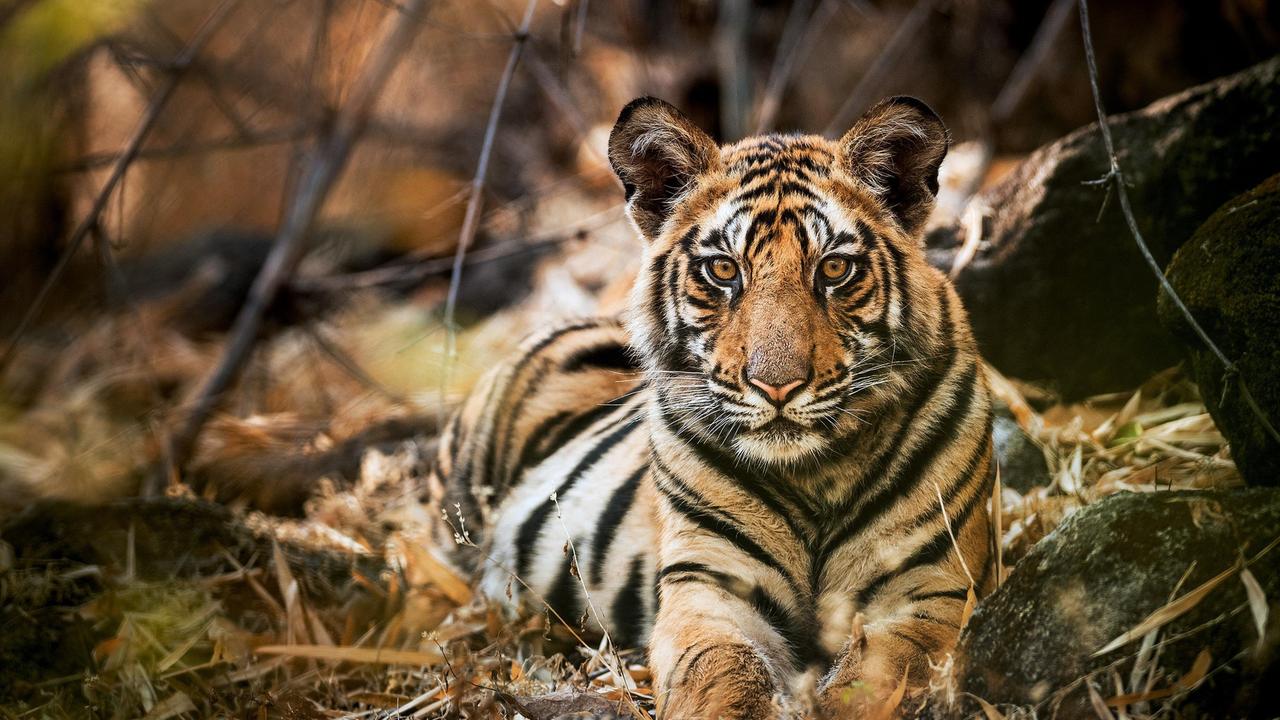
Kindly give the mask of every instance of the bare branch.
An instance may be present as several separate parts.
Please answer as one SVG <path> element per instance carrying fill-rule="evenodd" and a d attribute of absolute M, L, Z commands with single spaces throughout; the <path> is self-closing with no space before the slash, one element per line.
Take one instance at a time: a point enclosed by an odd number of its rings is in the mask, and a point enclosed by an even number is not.
<path fill-rule="evenodd" d="M 837 0 L 823 0 L 811 14 L 812 0 L 797 0 L 790 11 L 780 39 L 774 64 L 771 69 L 766 88 L 756 114 L 757 118 L 754 133 L 760 134 L 771 130 L 787 86 L 796 68 L 802 63 L 816 43 L 817 35 L 824 29 L 826 22 L 837 8 Z"/>
<path fill-rule="evenodd" d="M 222 399 L 223 393 L 237 380 L 256 341 L 264 312 L 292 274 L 305 251 L 305 243 L 317 214 L 346 164 L 353 146 L 361 134 L 384 85 L 416 34 L 429 0 L 409 0 L 400 11 L 384 21 L 387 28 L 353 85 L 348 100 L 336 116 L 332 130 L 313 153 L 298 185 L 271 252 L 259 273 L 229 335 L 229 340 L 218 365 L 202 386 L 181 430 L 174 438 L 174 458 L 179 467 L 184 465 L 205 422 Z"/>
<path fill-rule="evenodd" d="M 748 45 L 752 12 L 751 3 L 747 0 L 719 0 L 719 18 L 715 32 L 714 49 L 722 92 L 721 113 L 721 128 L 724 141 L 737 140 L 744 136 L 748 126 L 751 103 L 751 66 Z"/>
<path fill-rule="evenodd" d="M 1032 83 L 1048 58 L 1050 51 L 1069 21 L 1074 0 L 1054 0 L 1053 4 L 1048 8 L 1028 48 L 1018 60 L 992 106 L 991 115 L 994 122 L 999 123 L 1008 119 L 1021 103 Z"/>
<path fill-rule="evenodd" d="M 498 86 L 488 119 L 475 174 L 471 183 L 471 190 L 452 265 L 450 285 L 444 309 L 443 322 L 446 332 L 443 368 L 441 375 L 441 408 L 443 412 L 451 365 L 456 355 L 456 337 L 455 314 L 466 254 L 478 230 L 484 187 L 496 134 L 511 82 L 527 43 L 534 13 L 538 0 L 529 0 L 520 26 L 514 35 L 514 41 Z"/>
<path fill-rule="evenodd" d="M 292 142 L 311 134 L 311 129 L 304 127 L 292 127 L 253 132 L 246 136 L 238 134 L 210 140 L 181 143 L 167 146 L 141 149 L 133 154 L 133 161 L 140 161 L 171 158 L 229 150 L 244 149 Z M 98 169 L 118 162 L 126 152 L 89 154 L 56 169 L 56 173 L 72 173 Z"/>
<path fill-rule="evenodd" d="M 0 378 L 4 374 L 16 355 L 19 343 L 46 303 L 51 291 L 59 282 L 90 232 L 97 223 L 113 192 L 140 150 L 143 143 L 153 129 L 180 81 L 184 70 L 189 67 L 240 0 L 223 0 L 197 30 L 193 38 L 177 60 L 174 71 L 167 75 L 159 90 L 153 98 L 121 155 L 117 160 L 107 180 L 92 203 L 89 211 L 72 233 L 67 247 L 13 332 L 0 358 Z"/>
<path fill-rule="evenodd" d="M 1169 298 L 1204 345 L 1222 364 L 1227 379 L 1235 378 L 1239 383 L 1242 396 L 1254 414 L 1276 443 L 1280 443 L 1280 434 L 1253 397 L 1237 365 L 1224 354 L 1198 322 L 1169 282 L 1163 270 L 1153 256 L 1138 227 L 1127 192 L 1125 179 L 1118 160 L 1100 92 L 1096 62 L 1090 28 L 1087 0 L 1079 0 L 1079 13 L 1087 65 L 1100 131 L 1109 160 L 1109 168 L 1106 175 L 1098 183 L 1106 185 L 1108 190 L 1115 189 L 1128 228 L 1144 259 L 1159 282 L 1161 289 Z"/>
<path fill-rule="evenodd" d="M 937 0 L 919 0 L 902 21 L 891 38 L 857 84 L 825 129 L 823 134 L 832 135 L 840 133 L 847 129 L 857 115 L 868 107 L 885 74 L 898 65 L 906 51 L 916 43 L 919 31 L 931 14 Z"/>

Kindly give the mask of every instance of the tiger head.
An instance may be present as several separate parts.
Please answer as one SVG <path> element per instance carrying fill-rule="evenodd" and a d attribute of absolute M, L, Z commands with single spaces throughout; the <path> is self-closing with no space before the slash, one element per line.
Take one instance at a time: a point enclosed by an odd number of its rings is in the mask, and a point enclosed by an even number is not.
<path fill-rule="evenodd" d="M 919 238 L 938 189 L 937 172 L 950 140 L 945 126 L 928 106 L 914 98 L 896 97 L 874 106 L 838 141 L 803 135 L 767 135 L 721 147 L 673 106 L 653 98 L 637 99 L 624 108 L 609 139 L 609 159 L 626 192 L 628 214 L 646 244 L 645 257 L 631 300 L 628 328 L 668 424 L 755 463 L 793 465 L 821 457 L 868 423 L 881 408 L 906 392 L 921 361 L 943 343 L 937 287 L 942 277 L 927 265 Z"/>

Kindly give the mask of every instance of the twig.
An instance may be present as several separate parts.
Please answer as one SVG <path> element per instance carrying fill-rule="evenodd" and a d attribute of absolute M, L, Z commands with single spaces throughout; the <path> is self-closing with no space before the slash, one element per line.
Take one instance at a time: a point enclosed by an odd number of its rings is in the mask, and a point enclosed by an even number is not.
<path fill-rule="evenodd" d="M 211 101 L 230 124 L 238 135 L 245 138 L 251 137 L 253 132 L 247 119 L 243 118 L 230 100 L 224 97 L 219 79 L 213 74 L 209 68 L 198 62 L 192 65 L 191 72 L 207 87 Z M 167 41 L 180 48 L 182 39 L 172 31 L 158 14 L 153 6 L 146 13 L 150 22 Z"/>
<path fill-rule="evenodd" d="M 1096 182 L 1107 186 L 1108 190 L 1115 188 L 1126 224 L 1145 261 L 1157 279 L 1162 290 L 1172 302 L 1201 341 L 1224 367 L 1224 391 L 1232 378 L 1237 380 L 1243 397 L 1253 413 L 1276 443 L 1280 445 L 1280 434 L 1256 402 L 1237 366 L 1213 341 L 1197 321 L 1170 283 L 1142 236 L 1132 210 L 1126 188 L 1126 183 L 1118 160 L 1100 92 L 1096 62 L 1089 22 L 1087 0 L 1079 0 L 1079 12 L 1086 59 L 1100 130 L 1109 161 L 1109 168 L 1106 175 Z"/>
<path fill-rule="evenodd" d="M 134 153 L 133 161 L 160 159 L 227 150 L 243 149 L 292 142 L 311 133 L 309 128 L 295 127 L 274 129 L 243 135 L 239 134 L 208 140 L 142 149 Z M 92 170 L 116 163 L 125 153 L 90 153 L 74 161 L 56 168 L 54 173 L 71 173 Z"/>
<path fill-rule="evenodd" d="M 749 122 L 751 86 L 751 60 L 748 48 L 752 10 L 750 0 L 719 0 L 719 18 L 715 32 L 714 49 L 722 97 L 720 118 L 722 139 L 726 141 L 737 140 L 744 136 Z"/>
<path fill-rule="evenodd" d="M 925 21 L 930 15 L 936 0 L 919 0 L 902 21 L 894 34 L 870 67 L 862 77 L 825 129 L 824 134 L 831 135 L 842 132 L 853 122 L 856 113 L 863 111 L 869 104 L 871 93 L 875 91 L 884 75 L 898 64 L 902 56 L 918 39 L 918 34 Z"/>
<path fill-rule="evenodd" d="M 305 291 L 327 292 L 368 288 L 392 284 L 419 282 L 433 274 L 452 269 L 453 258 L 438 258 L 424 257 L 373 269 L 328 277 L 300 278 L 294 281 L 293 287 Z M 468 254 L 464 263 L 468 267 L 542 249 L 585 236 L 592 231 L 616 222 L 622 218 L 622 205 L 615 205 L 586 219 L 572 227 L 550 233 L 545 233 L 529 237 L 522 241 L 489 246 Z"/>
<path fill-rule="evenodd" d="M 513 44 L 497 89 L 488 119 L 476 170 L 471 183 L 471 190 L 452 264 L 450 285 L 444 308 L 443 323 L 446 330 L 445 346 L 441 377 L 441 411 L 443 415 L 452 362 L 456 356 L 456 337 L 455 314 L 466 254 L 475 237 L 478 227 L 484 187 L 496 134 L 511 82 L 527 42 L 534 13 L 538 0 L 529 0 L 520 26 L 513 36 Z"/>
<path fill-rule="evenodd" d="M 576 57 L 580 55 L 582 51 L 583 42 L 588 16 L 588 12 L 589 0 L 578 0 L 577 14 L 572 45 L 573 56 Z"/>
<path fill-rule="evenodd" d="M 559 80 L 535 48 L 530 48 L 527 65 L 545 95 L 582 142 L 587 151 L 602 162 L 608 161 L 594 146 L 587 142 L 590 132 L 590 125 L 580 109 L 580 103 L 576 102 L 568 90 Z"/>
<path fill-rule="evenodd" d="M 797 66 L 802 63 L 816 43 L 816 37 L 825 27 L 827 20 L 836 8 L 836 0 L 823 0 L 811 14 L 812 0 L 797 0 L 790 11 L 780 39 L 776 57 L 766 87 L 756 114 L 755 134 L 761 134 L 771 130 L 789 81 Z"/>
<path fill-rule="evenodd" d="M 114 166 L 107 180 L 92 203 L 89 211 L 72 233 L 66 249 L 11 334 L 7 344 L 0 356 L 0 378 L 4 375 L 16 355 L 19 343 L 48 300 L 51 291 L 60 281 L 91 230 L 97 223 L 113 192 L 155 125 L 180 82 L 184 70 L 188 68 L 240 0 L 223 0 L 197 30 L 192 40 L 176 61 L 175 68 L 167 77 L 151 101 L 140 122 Z"/>
<path fill-rule="evenodd" d="M 124 303 L 133 321 L 133 330 L 137 337 L 141 364 L 146 375 L 146 383 L 156 409 L 163 405 L 163 394 L 150 349 L 154 344 L 139 306 L 111 250 L 110 241 L 100 223 L 95 223 L 92 230 L 102 263 L 107 274 L 107 285 L 114 288 L 116 294 Z M 176 469 L 173 463 L 171 434 L 163 418 L 153 416 L 148 423 L 157 440 L 163 469 L 167 477 L 176 477 Z"/>
<path fill-rule="evenodd" d="M 1007 120 L 1021 103 L 1032 83 L 1048 58 L 1049 52 L 1069 21 L 1074 0 L 1054 0 L 1053 4 L 1048 8 L 1027 49 L 1018 60 L 992 106 L 991 117 L 996 124 Z"/>
<path fill-rule="evenodd" d="M 363 367 L 342 348 L 333 342 L 320 327 L 313 323 L 307 323 L 304 327 L 307 335 L 329 360 L 367 390 L 373 392 L 394 403 L 404 403 L 403 398 L 371 376 Z"/>
<path fill-rule="evenodd" d="M 331 132 L 314 152 L 300 181 L 271 251 L 255 280 L 247 300 L 237 316 L 221 359 L 198 393 L 181 431 L 175 438 L 174 457 L 180 468 L 185 463 L 205 422 L 219 403 L 223 394 L 238 378 L 257 338 L 264 312 L 291 275 L 300 260 L 315 217 L 345 166 L 353 146 L 366 124 L 381 90 L 415 35 L 428 5 L 428 0 L 410 0 L 401 11 L 386 20 L 387 29 L 353 85 L 347 102 L 335 117 Z"/>

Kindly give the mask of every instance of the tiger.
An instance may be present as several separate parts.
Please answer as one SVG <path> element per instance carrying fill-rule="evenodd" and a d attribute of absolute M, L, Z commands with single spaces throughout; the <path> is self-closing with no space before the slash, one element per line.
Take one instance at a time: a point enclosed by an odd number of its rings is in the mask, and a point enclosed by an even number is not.
<path fill-rule="evenodd" d="M 948 278 L 927 263 L 921 234 L 938 192 L 938 170 L 950 142 L 948 129 L 928 105 L 911 97 L 893 97 L 876 104 L 838 140 L 804 134 L 768 134 L 721 146 L 676 108 L 656 98 L 638 98 L 623 109 L 610 135 L 607 155 L 625 193 L 626 211 L 644 246 L 641 267 L 622 317 L 572 321 L 530 337 L 513 357 L 491 368 L 445 426 L 428 483 L 441 521 L 438 541 L 452 547 L 450 561 L 474 576 L 481 594 L 500 600 L 512 591 L 544 603 L 568 623 L 581 616 L 617 647 L 646 647 L 659 718 L 777 718 L 805 678 L 817 713 L 846 718 L 925 682 L 954 646 L 965 612 L 992 587 L 993 536 L 986 509 L 994 477 L 990 394 L 964 308 Z"/>

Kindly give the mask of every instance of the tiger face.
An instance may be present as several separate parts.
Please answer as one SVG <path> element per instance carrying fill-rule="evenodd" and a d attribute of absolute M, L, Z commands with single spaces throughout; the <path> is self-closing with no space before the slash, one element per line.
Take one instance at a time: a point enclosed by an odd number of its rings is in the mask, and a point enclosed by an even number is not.
<path fill-rule="evenodd" d="M 927 269 L 918 236 L 937 190 L 936 172 L 948 145 L 947 130 L 929 108 L 916 99 L 894 98 L 877 105 L 837 142 L 814 136 L 764 136 L 721 147 L 670 105 L 647 97 L 625 107 L 610 139 L 610 159 L 626 190 L 629 214 L 646 243 L 645 265 L 633 292 L 629 322 L 634 347 L 641 352 L 660 413 L 681 432 L 734 453 L 739 459 L 763 464 L 802 465 L 825 457 L 908 384 L 913 367 L 930 348 L 936 323 L 916 322 L 912 279 Z"/>

